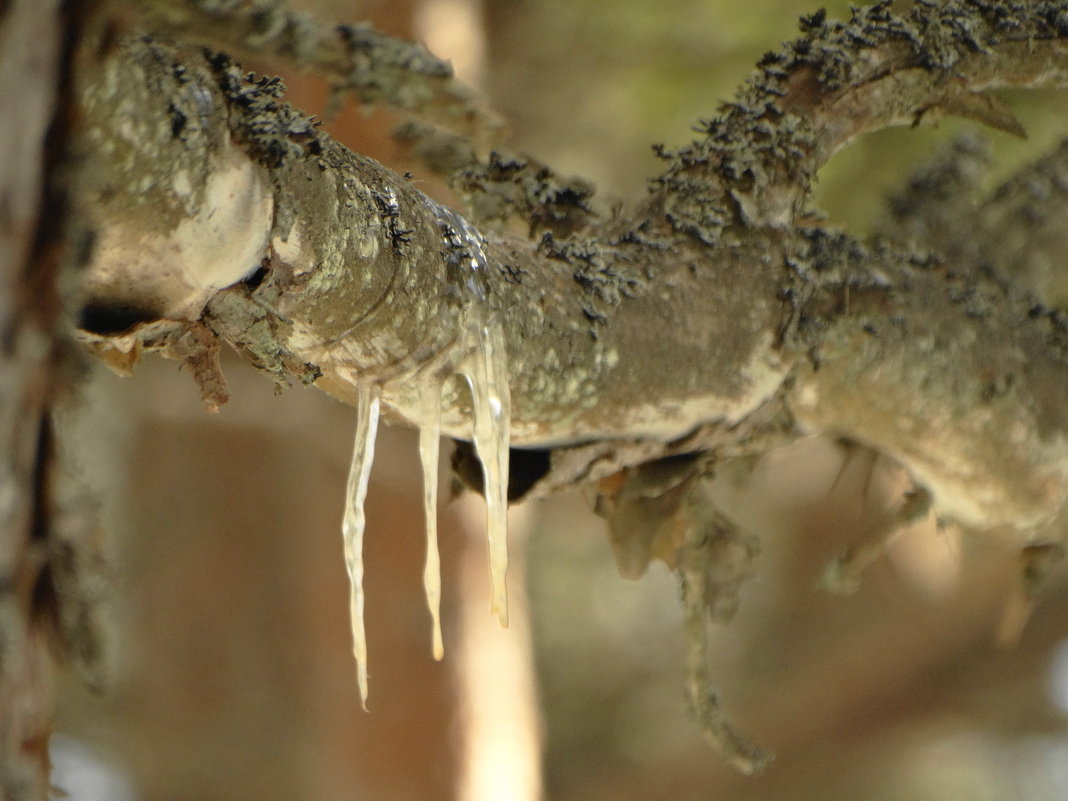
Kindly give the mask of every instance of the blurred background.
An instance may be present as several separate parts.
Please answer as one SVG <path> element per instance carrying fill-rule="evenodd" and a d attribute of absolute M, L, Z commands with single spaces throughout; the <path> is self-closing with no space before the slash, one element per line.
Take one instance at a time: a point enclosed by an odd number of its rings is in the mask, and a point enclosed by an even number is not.
<path fill-rule="evenodd" d="M 761 537 L 762 555 L 734 623 L 717 629 L 713 674 L 731 720 L 778 756 L 762 776 L 745 779 L 722 765 L 685 716 L 684 647 L 675 579 L 659 564 L 637 583 L 618 578 L 602 524 L 580 492 L 512 509 L 511 628 L 501 632 L 489 615 L 482 499 L 464 495 L 440 508 L 446 660 L 434 662 L 421 580 L 424 531 L 415 433 L 383 426 L 369 495 L 366 552 L 371 711 L 360 710 L 355 678 L 340 527 L 355 412 L 308 388 L 275 395 L 270 384 L 234 359 L 227 366 L 233 400 L 215 417 L 202 412 L 193 381 L 170 363 L 150 359 L 125 381 L 95 367 L 80 414 L 68 422 L 88 479 L 101 497 L 111 542 L 110 654 L 105 692 L 90 693 L 75 675 L 61 678 L 54 784 L 73 801 L 353 801 L 587 801 L 643 799 L 954 801 L 1068 798 L 1068 581 L 1058 572 L 1021 631 L 1019 589 L 1014 544 L 995 535 L 971 536 L 924 520 L 897 535 L 851 596 L 832 595 L 818 587 L 827 564 L 878 524 L 896 504 L 904 481 L 894 465 L 826 439 L 804 441 L 718 479 L 717 491 L 726 508 Z M 715 112 L 762 53 L 795 34 L 797 17 L 816 8 L 793 0 L 538 0 L 310 0 L 300 6 L 330 21 L 368 20 L 390 33 L 422 41 L 457 67 L 513 125 L 515 148 L 598 184 L 601 204 L 638 196 L 658 167 L 649 145 L 685 143 L 692 123 Z M 834 222 L 862 232 L 876 224 L 882 199 L 917 161 L 966 125 L 948 122 L 938 129 L 888 132 L 867 138 L 837 157 L 821 177 L 817 200 Z M 1068 133 L 1068 107 L 1060 94 L 1006 94 L 1031 136 L 1024 142 L 994 132 L 991 185 Z M 399 117 L 345 103 L 325 127 L 352 148 L 415 175 L 425 190 L 446 201 L 449 195 L 388 138 Z M 329 87 L 314 76 L 286 75 L 293 104 L 323 114 Z"/>

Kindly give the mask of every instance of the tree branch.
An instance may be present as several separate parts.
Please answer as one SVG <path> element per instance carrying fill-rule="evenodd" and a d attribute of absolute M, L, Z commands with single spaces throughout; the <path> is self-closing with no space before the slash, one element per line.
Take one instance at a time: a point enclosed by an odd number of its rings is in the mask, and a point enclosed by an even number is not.
<path fill-rule="evenodd" d="M 226 50 L 236 57 L 282 60 L 330 79 L 336 91 L 351 92 L 363 103 L 394 107 L 428 119 L 488 147 L 505 132 L 500 118 L 481 104 L 471 88 L 455 80 L 451 65 L 428 52 L 424 47 L 379 33 L 367 24 L 326 25 L 307 14 L 291 11 L 283 0 L 258 0 L 250 3 L 227 0 L 189 0 L 175 3 L 167 0 L 121 4 L 145 29 L 171 34 Z"/>
<path fill-rule="evenodd" d="M 1004 86 L 1032 87 L 1064 85 L 1068 66 L 1063 8 L 1056 2 L 993 6 L 977 0 L 955 0 L 945 3 L 917 2 L 905 17 L 892 12 L 890 1 L 854 10 L 848 23 L 828 22 L 823 11 L 801 20 L 804 37 L 764 56 L 745 89 L 713 119 L 703 124 L 707 136 L 673 154 L 660 151 L 669 165 L 657 182 L 674 225 L 713 245 L 729 226 L 790 225 L 804 213 L 813 177 L 837 151 L 864 134 L 892 126 L 919 124 L 945 113 L 962 115 L 1020 135 L 1022 130 L 1005 106 L 985 92 Z"/>
<path fill-rule="evenodd" d="M 86 88 L 87 142 L 97 151 L 86 179 L 86 208 L 95 209 L 99 243 L 88 283 L 89 310 L 203 323 L 276 375 L 288 370 L 351 403 L 356 380 L 384 384 L 384 409 L 394 420 L 419 421 L 413 374 L 455 369 L 465 318 L 483 303 L 502 321 L 509 352 L 514 444 L 530 448 L 609 441 L 584 467 L 569 466 L 567 480 L 595 478 L 631 463 L 713 444 L 749 448 L 754 431 L 791 435 L 790 412 L 808 429 L 833 430 L 885 449 L 949 499 L 945 511 L 980 526 L 1048 521 L 1062 500 L 1064 409 L 1041 388 L 1063 383 L 1060 344 L 1050 347 L 1052 321 L 1027 319 L 1026 309 L 998 298 L 979 317 L 958 300 L 977 291 L 892 251 L 868 252 L 846 237 L 785 227 L 801 207 L 810 176 L 835 147 L 864 128 L 909 119 L 931 107 L 952 65 L 954 86 L 986 88 L 1009 57 L 1021 59 L 1009 76 L 1026 84 L 1061 80 L 1064 49 L 1038 14 L 1003 43 L 988 25 L 981 53 L 972 34 L 938 62 L 890 22 L 879 23 L 890 32 L 854 57 L 865 70 L 828 72 L 841 53 L 827 45 L 819 62 L 767 57 L 791 90 L 781 98 L 771 83 L 753 90 L 769 98 L 760 116 L 749 101 L 729 107 L 703 143 L 678 156 L 648 201 L 577 238 L 528 242 L 483 236 L 379 164 L 347 151 L 277 99 L 277 83 L 248 81 L 227 59 L 173 51 L 157 43 L 133 42 Z M 935 432 L 928 421 L 974 418 L 974 403 L 1006 379 L 1014 386 L 997 408 L 1033 435 L 1012 443 L 992 413 L 984 426 L 953 425 Z M 465 397 L 453 393 L 443 426 L 451 436 L 468 437 Z M 97 325 L 97 344 L 130 349 L 138 333 L 108 331 Z M 136 102 L 137 130 L 115 130 L 115 107 Z M 809 25 L 807 42 L 846 35 L 822 23 Z M 730 203 L 734 211 L 706 226 L 705 214 Z M 998 453 L 1019 466 L 1007 486 Z M 774 101 L 805 112 L 814 122 L 773 109 Z M 1021 29 L 1035 39 L 1026 57 L 1018 49 Z M 761 134 L 773 116 L 784 134 Z M 939 359 L 933 346 L 953 349 L 954 359 Z M 908 400 L 889 410 L 883 400 L 901 395 Z M 136 155 L 108 163 L 108 150 Z M 910 430 L 933 435 L 915 446 Z M 1005 347 L 986 347 L 994 330 Z M 157 248 L 147 271 L 144 248 Z M 960 349 L 975 349 L 965 368 Z M 220 236 L 230 250 L 217 258 Z M 146 190 L 132 195 L 134 176 Z"/>

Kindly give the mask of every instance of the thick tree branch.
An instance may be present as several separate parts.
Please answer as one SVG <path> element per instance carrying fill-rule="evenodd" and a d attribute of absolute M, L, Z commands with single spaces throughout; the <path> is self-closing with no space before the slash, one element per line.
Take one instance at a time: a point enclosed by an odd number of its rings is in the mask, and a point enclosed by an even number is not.
<path fill-rule="evenodd" d="M 799 421 L 811 429 L 842 432 L 898 459 L 935 497 L 935 511 L 978 528 L 1009 526 L 1031 533 L 1051 523 L 1065 501 L 1068 446 L 1064 424 L 1068 401 L 1064 396 L 1068 351 L 1065 322 L 1055 315 L 1034 312 L 1031 299 L 998 287 L 979 284 L 935 263 L 911 262 L 872 250 L 855 249 L 846 255 L 840 246 L 829 248 L 836 259 L 846 258 L 845 281 L 834 281 L 838 298 L 829 319 L 818 313 L 812 321 L 818 329 L 811 362 L 799 373 L 792 407 Z M 854 281 L 863 269 L 874 280 L 865 287 Z M 832 302 L 833 293 L 822 295 L 820 303 Z"/>
<path fill-rule="evenodd" d="M 882 447 L 955 499 L 946 510 L 978 525 L 1048 520 L 1062 499 L 1063 411 L 1040 388 L 1063 383 L 1044 320 L 1029 320 L 1018 306 L 991 303 L 981 319 L 953 298 L 974 292 L 888 251 L 872 255 L 848 239 L 815 231 L 759 228 L 755 221 L 788 223 L 812 171 L 846 129 L 805 134 L 809 155 L 710 136 L 711 155 L 677 157 L 671 175 L 639 210 L 607 222 L 580 239 L 488 240 L 387 169 L 343 149 L 277 100 L 276 84 L 248 82 L 229 62 L 140 42 L 128 44 L 126 58 L 107 61 L 96 83 L 87 88 L 87 141 L 98 153 L 127 152 L 125 163 L 95 158 L 85 181 L 88 208 L 97 208 L 99 241 L 87 307 L 98 315 L 121 308 L 134 316 L 203 322 L 277 374 L 288 370 L 351 402 L 356 380 L 384 384 L 386 409 L 396 419 L 418 421 L 414 373 L 454 369 L 465 316 L 483 302 L 503 321 L 510 359 L 514 443 L 528 448 L 611 440 L 582 467 L 569 466 L 566 479 L 595 478 L 626 464 L 715 444 L 751 448 L 752 426 L 778 434 L 790 431 L 789 410 L 796 406 L 806 427 L 833 430 Z M 937 86 L 945 73 L 895 36 L 859 53 L 886 74 L 899 65 L 910 76 L 892 104 L 882 92 L 864 95 L 875 107 L 852 119 L 898 121 L 901 108 L 930 107 L 932 92 L 917 80 L 924 73 Z M 991 413 L 985 426 L 959 426 L 919 446 L 900 444 L 908 431 L 929 431 L 927 420 L 974 416 L 972 401 L 984 397 L 991 372 L 1016 382 L 1005 411 L 1036 436 L 1012 444 Z M 1012 74 L 1026 83 L 1060 79 L 1061 44 L 1040 27 L 1028 58 Z M 705 209 L 718 195 L 734 198 L 736 215 L 703 232 L 680 222 L 679 208 Z M 958 85 L 989 84 L 998 45 L 990 42 L 987 52 L 951 60 Z M 468 436 L 465 399 L 455 395 L 443 423 L 452 436 Z M 739 123 L 740 106 L 732 106 L 720 124 L 761 143 L 762 120 Z M 923 368 L 949 347 L 976 349 L 974 360 Z M 115 130 L 113 109 L 136 101 L 140 119 Z M 1007 363 L 991 359 L 984 331 L 1004 336 Z M 881 402 L 893 381 L 910 400 L 890 412 Z M 816 119 L 831 119 L 807 78 L 805 97 Z M 979 478 L 990 500 L 965 504 L 966 484 Z M 785 82 L 813 72 L 808 61 L 783 67 Z M 1010 489 L 993 453 L 1018 463 Z M 135 173 L 145 190 L 136 195 L 119 190 Z M 144 247 L 160 242 L 148 274 L 143 267 Z M 219 251 L 208 230 L 231 249 L 223 260 L 206 257 Z M 1033 383 L 1013 368 L 1019 358 L 1039 380 Z M 871 408 L 892 421 L 878 434 Z M 131 347 L 136 331 L 116 344 Z M 849 93 L 832 82 L 834 98 Z"/>
<path fill-rule="evenodd" d="M 519 443 L 537 444 L 649 433 L 663 439 L 684 434 L 700 419 L 739 419 L 772 393 L 784 374 L 771 345 L 782 311 L 775 297 L 775 272 L 769 269 L 751 293 L 708 281 L 690 266 L 706 259 L 699 246 L 686 244 L 671 269 L 677 278 L 663 283 L 679 301 L 674 307 L 639 287 L 649 282 L 651 253 L 661 263 L 662 247 L 624 229 L 603 234 L 609 244 L 562 242 L 484 241 L 453 213 L 436 205 L 398 176 L 370 160 L 352 154 L 288 111 L 280 118 L 269 86 L 251 86 L 225 61 L 186 67 L 174 78 L 174 55 L 157 45 L 135 43 L 128 61 L 109 64 L 100 88 L 89 89 L 88 114 L 101 126 L 89 135 L 104 138 L 115 98 L 99 95 L 105 87 L 138 86 L 142 131 L 115 132 L 129 157 L 126 167 L 144 172 L 157 142 L 147 132 L 197 118 L 193 104 L 212 91 L 211 114 L 237 106 L 234 135 L 258 158 L 235 167 L 235 146 L 218 143 L 218 129 L 202 122 L 181 132 L 181 154 L 162 169 L 187 164 L 194 193 L 240 191 L 241 205 L 228 204 L 227 240 L 248 243 L 222 266 L 222 276 L 194 272 L 209 258 L 192 249 L 174 254 L 156 253 L 155 279 L 130 274 L 137 267 L 124 243 L 131 238 L 142 251 L 169 221 L 156 214 L 161 204 L 178 213 L 171 183 L 156 183 L 139 196 L 97 194 L 86 207 L 100 209 L 100 243 L 87 306 L 100 318 L 108 306 L 169 318 L 196 317 L 204 306 L 216 326 L 233 320 L 229 307 L 243 302 L 287 332 L 274 334 L 280 347 L 321 369 L 320 386 L 351 400 L 350 374 L 385 383 L 393 414 L 412 421 L 417 415 L 403 380 L 390 396 L 391 380 L 448 357 L 460 333 L 459 320 L 483 291 L 507 324 L 516 407 L 512 431 Z M 640 357 L 645 369 L 617 369 L 622 359 L 647 348 L 642 330 L 664 330 L 659 358 L 647 351 Z M 270 270 L 253 293 L 246 284 L 216 294 L 215 290 L 256 268 L 260 258 Z M 192 221 L 218 233 L 216 210 L 210 206 Z M 461 408 L 444 421 L 455 435 L 467 434 Z M 484 248 L 488 269 L 467 275 L 477 247 Z M 706 343 L 714 339 L 729 368 L 704 357 Z M 678 357 L 689 358 L 700 370 L 696 377 L 673 369 Z M 216 248 L 198 227 L 186 246 Z M 624 309 L 629 323 L 609 326 L 598 320 Z M 752 296 L 759 299 L 749 322 L 736 315 Z M 275 129 L 263 136 L 256 125 L 274 119 Z M 681 317 L 694 320 L 688 328 L 668 325 Z M 657 399 L 647 395 L 651 380 L 661 387 Z M 237 207 L 245 212 L 240 227 L 232 218 Z M 753 368 L 737 372 L 752 354 Z"/>

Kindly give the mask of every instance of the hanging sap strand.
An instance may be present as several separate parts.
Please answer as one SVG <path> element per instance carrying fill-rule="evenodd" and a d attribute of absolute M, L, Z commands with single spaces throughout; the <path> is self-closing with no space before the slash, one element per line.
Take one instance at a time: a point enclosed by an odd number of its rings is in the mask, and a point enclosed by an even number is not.
<path fill-rule="evenodd" d="M 441 660 L 444 654 L 440 616 L 441 582 L 436 520 L 442 381 L 435 375 L 430 375 L 422 382 L 419 389 L 419 450 L 422 469 L 424 506 L 426 525 L 426 559 L 423 578 L 426 599 L 432 620 L 432 643 L 434 659 Z"/>
<path fill-rule="evenodd" d="M 459 346 L 465 356 L 456 369 L 466 379 L 472 395 L 472 437 L 477 455 L 483 467 L 484 483 L 483 493 L 487 504 L 487 529 L 491 590 L 491 611 L 503 626 L 507 626 L 508 618 L 506 575 L 508 562 L 507 528 L 508 455 L 510 432 L 510 396 L 508 382 L 507 357 L 502 326 L 490 313 L 486 288 L 488 264 L 481 235 L 467 221 L 451 210 L 435 206 L 448 249 L 445 254 L 446 265 L 454 272 L 450 279 L 457 281 L 466 293 Z"/>
<path fill-rule="evenodd" d="M 486 288 L 487 261 L 480 234 L 461 217 L 448 209 L 435 206 L 447 250 L 443 253 L 450 279 L 462 290 L 455 356 L 446 360 L 443 368 L 428 372 L 418 380 L 419 449 L 423 475 L 427 552 L 423 581 L 433 625 L 433 653 L 437 660 L 443 656 L 440 616 L 441 586 L 436 517 L 442 378 L 453 370 L 466 380 L 472 396 L 472 439 L 484 473 L 491 591 L 491 611 L 505 627 L 508 621 L 506 575 L 508 562 L 507 541 L 507 500 L 510 423 L 510 399 L 505 341 L 501 323 L 490 314 Z M 377 384 L 357 381 L 357 431 L 348 481 L 343 530 L 345 561 L 351 584 L 350 609 L 359 690 L 364 710 L 368 693 L 367 648 L 364 621 L 363 560 L 362 551 L 365 526 L 364 507 L 373 456 L 382 390 Z"/>
<path fill-rule="evenodd" d="M 508 625 L 508 603 L 506 587 L 506 575 L 508 563 L 507 536 L 507 503 L 510 409 L 503 334 L 499 325 L 484 322 L 473 326 L 470 335 L 474 340 L 474 349 L 463 372 L 471 390 L 473 405 L 473 443 L 483 469 L 484 481 L 483 491 L 487 507 L 487 527 L 491 588 L 491 613 L 497 616 L 501 626 Z"/>
<path fill-rule="evenodd" d="M 363 556 L 363 542 L 365 527 L 364 505 L 373 458 L 378 421 L 381 391 L 377 385 L 357 384 L 357 422 L 354 449 L 347 484 L 345 509 L 342 528 L 346 568 L 350 579 L 350 611 L 354 651 L 357 667 L 357 677 L 362 706 L 365 710 L 368 692 L 367 669 L 367 647 L 364 623 Z"/>

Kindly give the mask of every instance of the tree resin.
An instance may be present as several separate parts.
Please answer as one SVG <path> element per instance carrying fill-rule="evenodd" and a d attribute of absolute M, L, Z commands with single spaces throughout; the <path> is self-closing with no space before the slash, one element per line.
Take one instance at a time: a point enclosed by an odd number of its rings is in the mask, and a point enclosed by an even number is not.
<path fill-rule="evenodd" d="M 434 659 L 441 660 L 444 654 L 440 615 L 441 589 L 441 578 L 437 531 L 437 500 L 442 381 L 436 376 L 430 376 L 420 385 L 419 402 L 419 449 L 423 480 L 423 495 L 426 526 L 426 559 L 423 578 L 426 599 L 432 620 L 432 643 Z"/>
<path fill-rule="evenodd" d="M 508 562 L 507 535 L 507 501 L 510 425 L 510 397 L 507 379 L 507 364 L 503 332 L 499 324 L 488 321 L 483 310 L 468 328 L 469 336 L 475 340 L 463 372 L 471 390 L 473 411 L 473 440 L 476 452 L 483 468 L 484 483 L 483 492 L 487 507 L 487 528 L 491 589 L 491 610 L 503 627 L 508 625 L 506 577 Z"/>
<path fill-rule="evenodd" d="M 373 458 L 378 423 L 381 391 L 377 385 L 357 384 L 357 423 L 353 455 L 347 482 L 346 503 L 342 527 L 345 561 L 351 585 L 350 614 L 361 704 L 365 710 L 368 691 L 367 666 L 367 648 L 364 622 L 363 557 L 363 541 L 366 521 L 364 511 L 364 505 Z"/>
<path fill-rule="evenodd" d="M 472 440 L 483 469 L 491 591 L 491 611 L 503 627 L 509 623 L 506 578 L 508 562 L 507 535 L 507 503 L 510 426 L 510 399 L 505 341 L 502 325 L 490 313 L 486 285 L 487 262 L 482 237 L 459 214 L 435 205 L 446 247 L 445 265 L 467 299 L 460 316 L 456 350 L 446 358 L 443 369 L 428 371 L 423 377 L 407 376 L 405 380 L 418 380 L 417 395 L 420 458 L 423 477 L 423 501 L 426 525 L 426 557 L 423 580 L 427 604 L 432 618 L 432 646 L 435 659 L 442 659 L 444 652 L 440 615 L 441 581 L 437 529 L 437 491 L 443 378 L 454 371 L 467 381 L 472 399 Z M 359 690 L 364 710 L 368 693 L 367 648 L 364 621 L 363 561 L 362 550 L 365 525 L 364 505 L 372 462 L 382 391 L 377 384 L 357 382 L 357 424 L 353 456 L 348 479 L 343 534 L 346 566 L 351 584 L 350 609 Z"/>
<path fill-rule="evenodd" d="M 466 300 L 461 322 L 459 345 L 461 356 L 456 369 L 467 381 L 472 395 L 473 439 L 475 450 L 483 468 L 484 482 L 483 494 L 487 505 L 487 523 L 491 592 L 491 611 L 505 627 L 508 620 L 506 581 L 508 559 L 507 546 L 507 500 L 510 423 L 510 400 L 505 340 L 500 322 L 491 314 L 488 289 L 488 264 L 484 240 L 479 232 L 460 215 L 447 208 L 433 204 L 434 212 L 438 217 L 445 246 L 444 257 L 448 274 Z"/>

